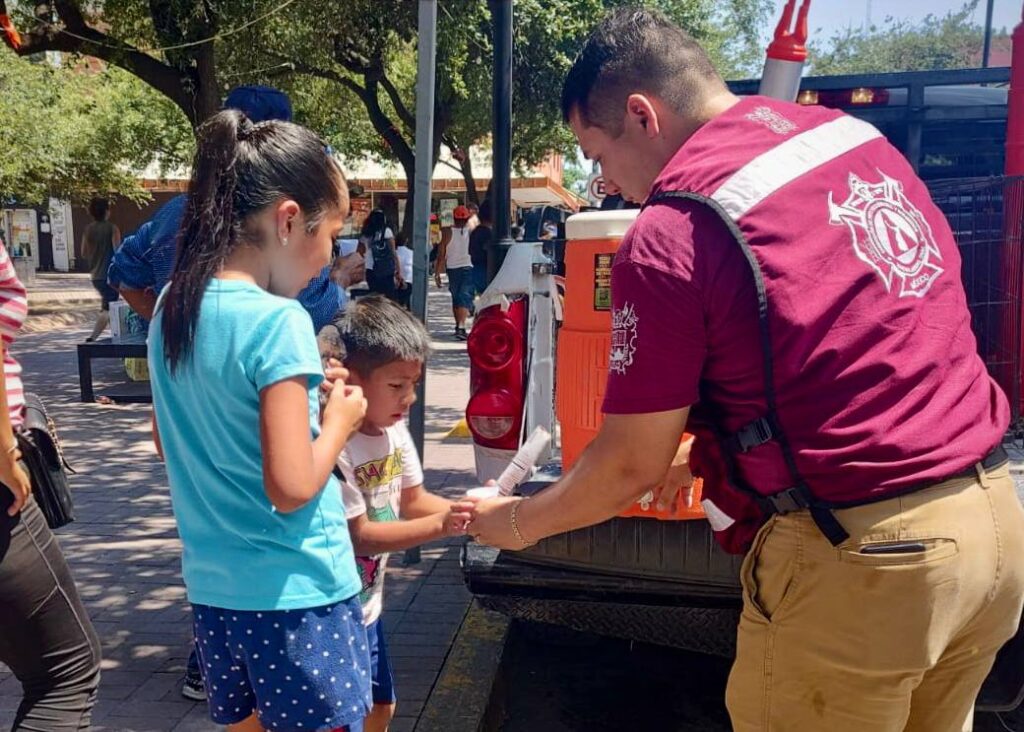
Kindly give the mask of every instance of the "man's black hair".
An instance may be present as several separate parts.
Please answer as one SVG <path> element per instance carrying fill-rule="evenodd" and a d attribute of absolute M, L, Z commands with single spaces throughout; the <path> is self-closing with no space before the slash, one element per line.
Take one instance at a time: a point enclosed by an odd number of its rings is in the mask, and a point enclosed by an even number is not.
<path fill-rule="evenodd" d="M 615 138 L 622 133 L 627 99 L 631 94 L 642 93 L 658 97 L 680 115 L 700 110 L 709 90 L 725 90 L 725 85 L 703 48 L 687 33 L 656 10 L 625 7 L 611 12 L 592 32 L 564 81 L 561 104 L 563 117 L 567 123 L 576 109 L 585 125 L 599 127 Z"/>

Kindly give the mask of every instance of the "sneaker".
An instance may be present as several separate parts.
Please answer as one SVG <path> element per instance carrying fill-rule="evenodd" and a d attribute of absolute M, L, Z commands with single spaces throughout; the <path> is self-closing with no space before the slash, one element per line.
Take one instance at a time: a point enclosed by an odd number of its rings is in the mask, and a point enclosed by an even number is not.
<path fill-rule="evenodd" d="M 456 327 L 455 330 L 455 335 L 456 339 L 464 341 L 468 340 L 468 336 L 467 332 L 464 328 Z"/>
<path fill-rule="evenodd" d="M 181 691 L 181 695 L 185 698 L 194 701 L 206 701 L 207 695 L 201 674 L 197 669 L 188 669 L 184 678 Z"/>

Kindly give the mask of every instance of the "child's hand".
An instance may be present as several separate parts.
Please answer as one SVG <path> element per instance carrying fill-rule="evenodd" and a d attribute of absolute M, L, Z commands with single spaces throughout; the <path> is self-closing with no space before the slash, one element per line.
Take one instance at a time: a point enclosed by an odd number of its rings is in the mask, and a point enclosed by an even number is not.
<path fill-rule="evenodd" d="M 347 385 L 340 379 L 335 379 L 327 403 L 323 411 L 323 421 L 325 425 L 330 421 L 339 420 L 342 424 L 347 434 L 351 434 L 359 427 L 367 411 L 367 402 L 360 387 Z"/>
<path fill-rule="evenodd" d="M 444 536 L 460 536 L 465 534 L 468 525 L 472 518 L 472 504 L 467 502 L 457 502 L 452 504 L 448 513 L 444 514 L 442 531 Z"/>
<path fill-rule="evenodd" d="M 324 379 L 321 383 L 320 387 L 322 391 L 328 394 L 333 390 L 334 383 L 337 381 L 345 382 L 349 377 L 349 371 L 344 367 L 340 361 L 334 358 L 327 359 L 327 362 L 324 371 Z"/>

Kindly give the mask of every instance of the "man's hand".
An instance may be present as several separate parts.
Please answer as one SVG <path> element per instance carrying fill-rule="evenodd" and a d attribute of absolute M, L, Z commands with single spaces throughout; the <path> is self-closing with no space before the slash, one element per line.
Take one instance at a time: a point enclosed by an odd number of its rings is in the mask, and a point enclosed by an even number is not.
<path fill-rule="evenodd" d="M 687 508 L 692 508 L 693 502 L 693 485 L 694 479 L 689 467 L 689 457 L 694 438 L 690 437 L 681 442 L 678 450 L 668 470 L 662 483 L 653 492 L 657 510 L 661 511 L 670 510 L 674 513 L 677 509 L 679 500 L 684 501 Z"/>
<path fill-rule="evenodd" d="M 467 529 L 467 533 L 477 542 L 489 545 L 497 548 L 511 550 L 522 550 L 527 546 L 515 536 L 512 526 L 512 507 L 523 499 L 519 497 L 500 497 L 474 501 L 473 518 Z M 534 540 L 520 522 L 520 532 L 527 541 Z"/>
<path fill-rule="evenodd" d="M 31 496 L 31 483 L 29 477 L 18 462 L 21 457 L 20 450 L 16 449 L 12 452 L 6 453 L 0 458 L 0 481 L 11 493 L 14 500 L 7 512 L 9 516 L 16 516 L 22 509 Z"/>

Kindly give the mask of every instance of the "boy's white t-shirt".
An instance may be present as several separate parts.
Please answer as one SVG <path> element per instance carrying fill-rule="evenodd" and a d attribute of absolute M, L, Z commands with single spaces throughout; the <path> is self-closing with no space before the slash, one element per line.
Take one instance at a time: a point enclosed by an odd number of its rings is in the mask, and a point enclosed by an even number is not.
<path fill-rule="evenodd" d="M 420 461 L 410 434 L 404 423 L 400 422 L 376 437 L 358 432 L 350 437 L 338 461 L 345 479 L 342 490 L 347 520 L 366 514 L 370 521 L 395 521 L 400 519 L 401 490 L 423 485 L 423 474 Z M 356 562 L 362 582 L 361 599 L 365 624 L 370 625 L 380 617 L 383 605 L 383 585 L 388 553 L 371 557 L 357 556 Z"/>

